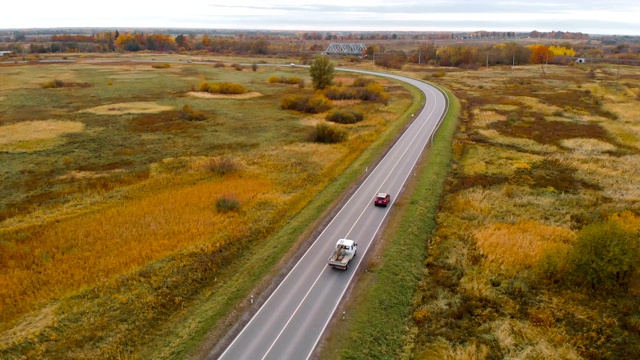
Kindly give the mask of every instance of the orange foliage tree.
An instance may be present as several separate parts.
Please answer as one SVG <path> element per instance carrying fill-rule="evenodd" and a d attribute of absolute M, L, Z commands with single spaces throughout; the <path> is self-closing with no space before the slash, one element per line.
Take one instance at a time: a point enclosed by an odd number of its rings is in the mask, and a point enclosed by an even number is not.
<path fill-rule="evenodd" d="M 535 64 L 543 64 L 552 61 L 555 55 L 554 55 L 553 51 L 550 50 L 548 46 L 540 44 L 529 46 L 532 52 L 531 55 L 531 62 Z"/>

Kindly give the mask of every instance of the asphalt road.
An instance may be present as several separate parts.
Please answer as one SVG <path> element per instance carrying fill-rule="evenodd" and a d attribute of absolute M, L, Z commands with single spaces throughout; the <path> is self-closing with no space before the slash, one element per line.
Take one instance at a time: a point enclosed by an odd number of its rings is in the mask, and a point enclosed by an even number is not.
<path fill-rule="evenodd" d="M 426 104 L 413 122 L 374 169 L 369 169 L 369 174 L 360 186 L 253 317 L 222 354 L 212 352 L 206 359 L 242 360 L 247 359 L 258 360 L 309 359 L 337 308 L 363 258 L 392 207 L 396 195 L 400 193 L 406 181 L 413 173 L 414 166 L 436 130 L 448 109 L 446 98 L 439 90 L 421 81 L 400 76 L 362 71 L 354 72 L 385 76 L 407 82 L 421 89 L 426 95 Z M 358 245 L 357 255 L 345 271 L 329 268 L 326 261 L 336 245 L 336 241 L 341 238 L 354 239 Z M 391 203 L 385 208 L 373 206 L 374 195 L 379 192 L 386 192 L 392 195 Z M 341 71 L 354 71 L 347 69 L 335 69 Z"/>

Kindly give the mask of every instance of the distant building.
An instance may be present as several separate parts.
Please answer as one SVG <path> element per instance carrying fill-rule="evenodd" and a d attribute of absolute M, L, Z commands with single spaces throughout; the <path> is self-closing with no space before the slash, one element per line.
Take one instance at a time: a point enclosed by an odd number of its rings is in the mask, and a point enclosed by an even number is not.
<path fill-rule="evenodd" d="M 584 63 L 586 62 L 585 58 L 577 58 L 576 61 L 576 63 Z"/>

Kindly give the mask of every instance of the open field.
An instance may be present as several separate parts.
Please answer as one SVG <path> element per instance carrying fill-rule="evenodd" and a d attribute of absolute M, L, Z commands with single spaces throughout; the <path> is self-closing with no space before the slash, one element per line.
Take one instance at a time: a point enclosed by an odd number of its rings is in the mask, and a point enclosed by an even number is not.
<path fill-rule="evenodd" d="M 0 92 L 0 160 L 3 164 L 0 191 L 0 355 L 4 358 L 89 358 L 184 357 L 284 255 L 291 252 L 306 228 L 353 182 L 404 125 L 415 108 L 411 92 L 395 83 L 378 79 L 390 97 L 388 105 L 362 102 L 337 104 L 356 107 L 365 113 L 365 121 L 343 126 L 351 134 L 347 141 L 334 145 L 310 143 L 306 138 L 315 124 L 323 121 L 323 116 L 280 110 L 280 97 L 312 89 L 299 90 L 298 85 L 272 84 L 266 80 L 272 76 L 298 76 L 310 83 L 306 69 L 284 68 L 234 69 L 176 62 L 165 68 L 153 68 L 150 63 L 99 63 L 80 61 L 73 64 L 11 64 L 0 66 L 3 82 Z M 190 95 L 204 82 L 238 82 L 260 97 L 199 97 Z M 207 116 L 203 121 L 181 119 L 180 111 L 186 104 Z M 186 339 L 187 344 L 176 347 L 173 341 Z"/>
<path fill-rule="evenodd" d="M 399 230 L 381 237 L 381 257 L 371 261 L 365 284 L 356 285 L 355 296 L 348 304 L 349 314 L 326 344 L 323 359 L 485 359 L 508 358 L 547 359 L 628 359 L 640 357 L 640 284 L 639 269 L 640 179 L 636 164 L 640 153 L 639 123 L 640 68 L 586 63 L 578 66 L 548 66 L 543 73 L 541 66 L 484 68 L 477 70 L 405 67 L 405 73 L 449 87 L 462 103 L 461 117 L 452 147 L 450 168 L 437 214 L 423 217 L 425 224 L 434 220 L 433 233 L 402 232 L 402 221 L 412 221 L 411 208 L 418 209 L 427 198 L 419 192 L 405 200 L 408 204 L 403 219 L 390 220 Z M 397 266 L 397 261 L 411 258 L 385 249 L 404 249 L 409 237 L 421 240 L 426 252 L 418 282 L 411 297 L 396 297 L 396 292 L 375 290 Z M 388 330 L 387 317 L 406 313 L 400 333 Z M 612 244 L 624 244 L 619 238 L 629 242 L 625 251 L 610 253 Z M 602 265 L 621 266 L 612 271 Z M 388 286 L 398 288 L 392 280 Z"/>
<path fill-rule="evenodd" d="M 297 85 L 269 84 L 270 75 L 307 77 L 304 69 L 289 68 L 245 70 L 173 63 L 170 68 L 154 69 L 150 63 L 2 65 L 3 84 L 0 90 L 0 158 L 2 162 L 0 244 L 0 356 L 10 358 L 98 358 L 198 358 L 243 312 L 249 292 L 269 287 L 269 281 L 310 235 L 309 227 L 361 173 L 403 125 L 412 111 L 409 89 L 383 81 L 393 100 L 387 106 L 366 103 L 366 121 L 347 126 L 352 136 L 348 142 L 331 146 L 306 142 L 307 131 L 323 118 L 278 109 L 280 96 L 298 92 Z M 605 228 L 605 241 L 619 232 L 638 245 L 640 180 L 637 167 L 640 150 L 640 69 L 595 63 L 572 66 L 491 67 L 471 71 L 406 65 L 401 73 L 447 86 L 461 102 L 460 118 L 453 144 L 444 145 L 450 133 L 442 132 L 413 185 L 417 195 L 401 199 L 377 250 L 346 308 L 348 315 L 323 346 L 323 359 L 474 359 L 511 358 L 623 359 L 640 357 L 640 283 L 636 264 L 599 278 L 579 267 L 577 252 L 586 239 Z M 201 81 L 237 81 L 259 96 L 246 99 L 190 96 Z M 179 121 L 178 111 L 186 104 L 209 115 L 205 121 Z M 240 211 L 220 212 L 215 209 L 221 197 L 240 202 Z M 634 247 L 613 258 L 640 264 Z M 66 86 L 44 89 L 41 85 L 56 79 Z M 370 63 L 338 65 L 374 69 Z M 359 102 L 346 101 L 335 106 L 364 106 Z M 339 74 L 339 81 L 349 85 L 351 77 Z"/>

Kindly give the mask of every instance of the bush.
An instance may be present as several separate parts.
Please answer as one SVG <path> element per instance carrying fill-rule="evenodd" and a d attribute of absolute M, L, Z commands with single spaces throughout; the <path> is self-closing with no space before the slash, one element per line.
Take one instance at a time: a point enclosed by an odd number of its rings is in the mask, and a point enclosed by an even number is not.
<path fill-rule="evenodd" d="M 194 121 L 199 121 L 206 120 L 207 118 L 205 114 L 203 112 L 196 110 L 185 104 L 182 109 L 179 113 L 179 118 L 183 120 Z"/>
<path fill-rule="evenodd" d="M 210 93 L 229 94 L 243 94 L 247 92 L 247 89 L 243 85 L 239 84 L 231 83 L 227 82 L 208 84 L 210 83 L 202 82 L 199 87 L 199 91 L 205 91 Z"/>
<path fill-rule="evenodd" d="M 235 68 L 237 71 L 241 71 L 243 70 L 243 66 L 241 64 L 237 63 L 233 63 L 232 65 L 231 63 L 231 67 Z"/>
<path fill-rule="evenodd" d="M 280 108 L 287 110 L 294 110 L 302 112 L 311 113 L 320 113 L 324 112 L 328 110 L 332 107 L 331 101 L 327 98 L 321 94 L 317 94 L 311 97 L 305 96 L 290 96 L 284 97 L 281 101 Z"/>
<path fill-rule="evenodd" d="M 162 69 L 170 68 L 170 64 L 168 63 L 154 63 L 151 68 Z"/>
<path fill-rule="evenodd" d="M 233 173 L 239 169 L 239 165 L 233 158 L 225 156 L 220 157 L 212 159 L 204 165 L 207 170 L 219 175 L 223 175 Z"/>
<path fill-rule="evenodd" d="M 227 82 L 219 83 L 220 87 L 220 91 L 219 92 L 223 94 L 242 94 L 247 92 L 246 88 L 240 84 L 231 83 Z"/>
<path fill-rule="evenodd" d="M 369 78 L 365 78 L 359 77 L 360 78 L 356 78 L 351 86 L 354 87 L 364 87 L 374 82 L 374 80 Z"/>
<path fill-rule="evenodd" d="M 310 113 L 321 113 L 331 109 L 332 105 L 330 100 L 322 94 L 317 94 L 311 97 L 310 97 L 307 103 L 305 108 L 305 112 Z"/>
<path fill-rule="evenodd" d="M 364 115 L 361 111 L 357 110 L 344 110 L 336 110 L 331 112 L 326 116 L 326 120 L 331 122 L 343 124 L 351 124 L 359 122 L 363 120 Z"/>
<path fill-rule="evenodd" d="M 222 62 L 216 62 L 213 66 L 216 68 L 221 68 L 225 67 L 224 63 Z"/>
<path fill-rule="evenodd" d="M 341 100 L 358 99 L 360 98 L 358 90 L 351 88 L 344 89 L 334 86 L 332 86 L 325 89 L 324 94 L 326 97 L 332 100 Z"/>
<path fill-rule="evenodd" d="M 57 88 L 64 87 L 65 85 L 65 84 L 62 80 L 54 79 L 55 80 L 48 81 L 42 84 L 42 88 L 46 88 L 44 89 L 51 88 Z"/>
<path fill-rule="evenodd" d="M 289 96 L 282 98 L 280 105 L 281 108 L 285 110 L 294 110 L 304 112 L 306 105 L 307 101 L 308 101 L 306 97 L 298 96 Z"/>
<path fill-rule="evenodd" d="M 592 289 L 601 288 L 626 287 L 632 275 L 637 269 L 637 265 L 640 261 L 640 240 L 636 231 L 624 228 L 624 221 L 613 218 L 603 222 L 593 223 L 582 228 L 574 245 L 571 253 L 572 267 L 577 277 L 591 285 Z"/>
<path fill-rule="evenodd" d="M 348 133 L 344 130 L 334 126 L 324 123 L 319 123 L 312 131 L 309 137 L 310 141 L 322 143 L 338 143 L 343 141 L 347 139 Z"/>
<path fill-rule="evenodd" d="M 374 82 L 367 85 L 363 88 L 360 95 L 360 99 L 364 101 L 377 102 L 382 103 L 386 105 L 388 102 L 388 94 L 384 91 L 384 87 L 380 84 Z"/>
<path fill-rule="evenodd" d="M 274 83 L 295 84 L 304 84 L 304 80 L 298 77 L 291 77 L 289 78 L 285 77 L 271 76 L 268 80 L 269 83 Z M 304 87 L 304 85 L 301 86 Z"/>
<path fill-rule="evenodd" d="M 232 195 L 223 195 L 217 199 L 216 204 L 216 209 L 218 212 L 225 213 L 233 211 L 238 211 L 240 208 L 240 202 Z"/>

